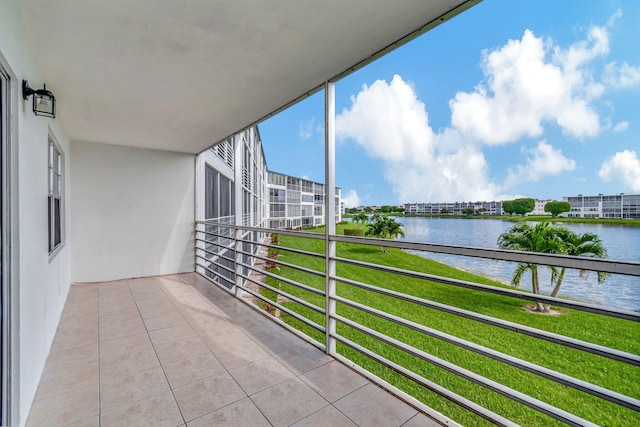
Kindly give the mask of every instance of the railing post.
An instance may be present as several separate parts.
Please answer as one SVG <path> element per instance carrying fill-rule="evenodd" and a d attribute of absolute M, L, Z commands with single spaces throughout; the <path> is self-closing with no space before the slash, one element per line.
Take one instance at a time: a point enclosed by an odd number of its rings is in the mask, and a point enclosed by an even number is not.
<path fill-rule="evenodd" d="M 235 157 L 234 162 L 234 182 L 233 187 L 235 204 L 234 209 L 233 228 L 233 232 L 235 255 L 235 280 L 234 293 L 236 297 L 240 297 L 242 288 L 242 279 L 240 275 L 242 272 L 242 268 L 241 264 L 243 259 L 241 252 L 242 248 L 241 242 L 243 231 L 238 227 L 244 225 L 243 187 L 243 156 L 244 144 L 240 135 L 236 134 L 233 138 L 234 150 Z"/>
<path fill-rule="evenodd" d="M 335 219 L 336 215 L 335 190 L 335 82 L 325 82 L 325 89 L 325 204 L 325 291 L 326 295 L 325 300 L 326 319 L 325 323 L 326 331 L 326 353 L 332 355 L 336 353 L 336 341 L 332 337 L 336 330 L 336 322 L 334 318 L 336 311 L 336 303 L 333 298 L 336 294 L 336 281 L 330 278 L 336 276 L 336 242 L 331 240 L 331 236 L 335 235 L 336 231 Z"/>
<path fill-rule="evenodd" d="M 242 282 L 243 280 L 241 276 L 243 268 L 241 264 L 243 260 L 243 256 L 241 252 L 242 248 L 242 244 L 240 240 L 242 237 L 242 230 L 236 225 L 233 229 L 234 242 L 235 254 L 235 278 L 234 295 L 239 298 L 242 293 Z"/>

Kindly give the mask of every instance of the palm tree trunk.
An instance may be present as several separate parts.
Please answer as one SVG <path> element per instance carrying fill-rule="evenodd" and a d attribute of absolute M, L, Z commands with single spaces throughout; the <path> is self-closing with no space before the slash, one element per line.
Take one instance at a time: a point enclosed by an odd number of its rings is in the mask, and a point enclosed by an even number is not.
<path fill-rule="evenodd" d="M 533 265 L 531 272 L 532 288 L 534 294 L 539 294 L 538 272 L 537 266 Z M 545 311 L 544 310 L 544 305 L 540 302 L 536 302 L 536 311 L 541 312 Z"/>
<path fill-rule="evenodd" d="M 556 297 L 560 289 L 565 274 L 566 268 L 562 268 L 562 269 L 556 280 L 556 284 L 550 295 L 552 297 Z M 549 313 L 551 309 L 551 308 L 550 304 L 544 304 L 543 306 L 543 310 L 545 313 Z"/>
<path fill-rule="evenodd" d="M 563 267 L 557 279 L 556 284 L 553 290 L 550 295 L 552 297 L 556 297 L 560 289 L 565 274 L 566 268 Z"/>

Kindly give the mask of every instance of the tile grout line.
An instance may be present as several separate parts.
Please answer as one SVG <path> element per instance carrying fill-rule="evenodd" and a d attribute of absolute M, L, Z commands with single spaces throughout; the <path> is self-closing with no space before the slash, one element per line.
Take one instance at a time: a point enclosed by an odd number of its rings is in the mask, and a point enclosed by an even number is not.
<path fill-rule="evenodd" d="M 251 398 L 251 397 L 239 383 L 226 367 L 216 356 L 209 346 L 205 344 L 212 355 L 220 364 L 225 371 L 229 376 L 236 384 L 245 395 L 245 396 L 260 413 L 269 424 L 273 427 L 273 423 L 271 423 L 267 417 L 259 407 L 255 403 Z M 203 417 L 223 408 L 236 403 L 244 399 L 240 399 L 224 406 L 194 419 L 194 420 Z M 193 326 L 188 318 L 184 317 L 186 321 L 193 330 Z M 194 331 L 198 337 L 202 340 L 202 338 L 198 332 L 194 328 Z M 180 279 L 185 285 L 190 286 L 190 284 L 185 282 L 180 277 Z M 177 307 L 176 308 L 182 316 L 182 311 Z M 234 327 L 239 328 L 234 324 L 232 323 Z M 270 354 L 269 357 L 273 357 Z M 253 337 L 248 337 L 251 339 Z"/>
<path fill-rule="evenodd" d="M 182 424 L 186 427 L 187 423 L 185 417 L 181 408 L 177 401 L 173 388 L 170 383 L 165 370 L 164 366 L 159 357 L 157 351 L 155 343 L 151 339 L 148 329 L 138 305 L 138 303 L 133 293 L 131 293 L 142 320 L 148 337 L 150 341 L 155 355 L 157 359 L 172 396 L 175 404 L 179 412 L 183 422 Z M 189 325 L 191 326 L 187 319 L 182 315 L 182 313 L 171 299 L 169 298 L 161 287 L 156 278 L 153 278 L 153 283 L 162 294 L 165 295 L 174 307 L 180 314 Z"/>
<path fill-rule="evenodd" d="M 252 404 L 260 413 L 269 424 L 273 427 L 273 424 L 259 406 L 253 401 L 252 396 L 293 379 L 297 379 L 308 387 L 321 398 L 328 403 L 317 411 L 334 405 L 313 389 L 300 378 L 304 373 L 297 374 L 297 373 L 293 371 L 278 358 L 276 353 L 265 347 L 259 339 L 260 338 L 247 331 L 239 324 L 232 320 L 231 324 L 236 328 L 252 342 L 264 350 L 267 354 L 266 357 L 258 360 L 263 360 L 267 358 L 271 358 L 280 364 L 293 375 L 292 378 L 287 378 L 282 381 L 265 388 L 257 391 L 250 395 L 223 364 L 222 365 L 225 370 L 246 396 Z M 287 331 L 283 327 L 282 330 L 266 334 L 263 336 L 280 333 L 283 331 Z M 240 366 L 232 368 L 235 369 L 258 362 L 254 361 Z M 293 423 L 298 422 L 313 414 L 309 414 Z M 199 295 L 208 302 L 211 303 L 207 298 L 203 296 L 198 292 Z M 287 351 L 296 345 L 289 347 L 284 351 Z M 237 402 L 237 401 L 224 406 L 225 407 Z M 190 284 L 183 281 L 188 287 Z M 350 418 L 345 416 L 346 418 L 353 422 Z M 298 345 L 303 345 L 306 343 L 302 343 Z M 187 322 L 191 325 L 188 319 Z M 201 336 L 196 332 L 199 337 Z M 214 411 L 207 413 L 210 414 Z"/>
<path fill-rule="evenodd" d="M 102 427 L 102 400 L 101 379 L 102 375 L 101 368 L 101 351 L 100 328 L 101 324 L 100 317 L 100 291 L 101 287 L 99 285 L 96 289 L 97 316 L 98 324 L 97 332 L 98 358 L 98 423 L 99 427 Z"/>

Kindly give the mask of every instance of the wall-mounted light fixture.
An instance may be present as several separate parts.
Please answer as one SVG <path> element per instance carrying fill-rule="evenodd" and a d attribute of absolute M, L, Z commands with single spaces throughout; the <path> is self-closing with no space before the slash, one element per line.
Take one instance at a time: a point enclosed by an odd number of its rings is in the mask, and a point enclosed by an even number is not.
<path fill-rule="evenodd" d="M 34 115 L 55 118 L 55 104 L 56 102 L 54 94 L 50 91 L 46 89 L 46 83 L 42 89 L 33 89 L 28 85 L 28 81 L 23 80 L 22 85 L 22 90 L 23 98 L 26 100 L 33 95 L 32 103 Z"/>

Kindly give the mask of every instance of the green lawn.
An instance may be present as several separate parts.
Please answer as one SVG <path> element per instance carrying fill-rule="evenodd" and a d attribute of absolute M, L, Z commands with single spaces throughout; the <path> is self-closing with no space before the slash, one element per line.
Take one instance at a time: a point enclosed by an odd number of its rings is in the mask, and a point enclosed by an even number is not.
<path fill-rule="evenodd" d="M 447 333 L 630 396 L 640 399 L 640 369 L 498 328 L 338 283 L 338 295 Z M 640 354 L 640 330 L 637 323 L 563 309 L 563 315 L 555 317 L 532 314 L 521 309 L 525 301 L 347 265 L 340 264 L 337 268 L 338 275 L 362 282 L 549 331 L 636 354 Z M 640 425 L 639 414 L 501 363 L 339 304 L 336 313 L 436 356 L 599 424 L 622 426 Z M 369 337 L 344 325 L 338 324 L 338 333 L 363 346 L 522 425 L 553 425 L 553 420 L 528 408 Z M 392 248 L 384 255 L 377 247 L 352 244 L 338 244 L 338 256 L 496 286 L 503 284 Z M 429 406 L 466 425 L 489 425 L 484 420 L 343 345 L 338 345 L 338 351 L 372 372 L 419 399 Z M 324 241 L 280 235 L 280 245 L 320 253 L 324 253 Z M 280 250 L 279 260 L 324 272 L 324 260 Z M 324 297 L 294 287 L 269 277 L 268 283 L 320 307 L 324 307 Z M 324 279 L 282 266 L 277 273 L 318 289 L 324 289 Z M 284 302 L 285 306 L 324 326 L 324 316 L 294 302 Z M 282 319 L 320 342 L 324 342 L 324 335 L 284 313 Z M 272 291 L 263 290 L 265 297 L 276 298 Z"/>

